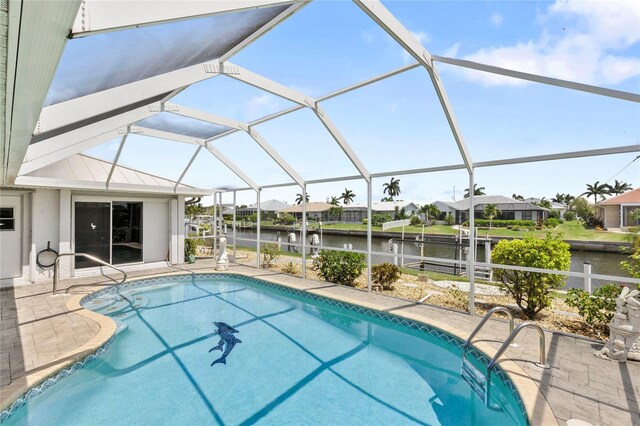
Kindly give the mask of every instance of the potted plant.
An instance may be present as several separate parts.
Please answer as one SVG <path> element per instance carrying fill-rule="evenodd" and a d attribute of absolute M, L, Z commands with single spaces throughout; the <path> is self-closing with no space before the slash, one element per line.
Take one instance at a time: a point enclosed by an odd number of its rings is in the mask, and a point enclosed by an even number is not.
<path fill-rule="evenodd" d="M 185 239 L 184 242 L 185 259 L 188 263 L 192 264 L 195 262 L 196 258 L 196 253 L 197 243 L 195 239 Z"/>

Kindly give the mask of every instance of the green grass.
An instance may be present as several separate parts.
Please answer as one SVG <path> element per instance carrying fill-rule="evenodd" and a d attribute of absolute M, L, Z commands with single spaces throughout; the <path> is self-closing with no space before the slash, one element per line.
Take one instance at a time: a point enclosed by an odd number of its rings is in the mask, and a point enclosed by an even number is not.
<path fill-rule="evenodd" d="M 443 225 L 434 225 L 432 226 L 424 226 L 425 234 L 440 234 L 453 235 L 457 234 L 458 231 L 449 226 Z M 323 225 L 323 229 L 351 230 L 367 231 L 367 225 L 363 224 L 333 224 L 331 225 Z M 409 233 L 422 234 L 422 226 L 406 226 L 404 229 L 405 233 Z M 398 227 L 394 228 L 390 228 L 384 232 L 402 233 L 402 227 Z M 382 232 L 382 226 L 372 226 L 372 230 Z"/>
<path fill-rule="evenodd" d="M 629 242 L 629 234 L 614 233 L 606 231 L 597 231 L 593 229 L 586 229 L 583 224 L 577 221 L 570 221 L 559 225 L 556 228 L 532 231 L 515 231 L 504 228 L 494 228 L 490 230 L 484 229 L 478 230 L 478 234 L 482 236 L 487 233 L 491 236 L 497 236 L 522 238 L 526 235 L 532 235 L 540 237 L 545 236 L 549 231 L 553 234 L 562 233 L 565 240 L 599 241 L 608 242 Z"/>

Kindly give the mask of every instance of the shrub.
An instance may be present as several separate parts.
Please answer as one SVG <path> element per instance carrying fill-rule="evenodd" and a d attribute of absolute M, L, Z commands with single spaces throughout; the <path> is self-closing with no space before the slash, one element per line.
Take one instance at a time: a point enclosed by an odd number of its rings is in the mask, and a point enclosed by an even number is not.
<path fill-rule="evenodd" d="M 544 221 L 544 225 L 549 228 L 554 228 L 558 226 L 560 222 L 559 223 L 559 219 L 553 217 L 549 217 Z"/>
<path fill-rule="evenodd" d="M 389 263 L 382 263 L 372 267 L 372 281 L 377 284 L 381 285 L 385 290 L 392 290 L 394 287 L 394 283 L 399 279 L 401 275 L 399 267 L 393 264 Z"/>
<path fill-rule="evenodd" d="M 608 325 L 616 311 L 616 304 L 615 300 L 621 292 L 621 288 L 614 284 L 608 284 L 598 288 L 596 288 L 591 295 L 587 291 L 580 289 L 569 289 L 566 301 L 567 305 L 577 308 L 581 317 L 596 333 L 600 338 L 607 334 Z"/>
<path fill-rule="evenodd" d="M 421 224 L 422 222 L 420 218 L 417 216 L 415 215 L 410 217 L 410 225 L 416 226 Z"/>
<path fill-rule="evenodd" d="M 575 212 L 571 211 L 566 211 L 564 214 L 564 219 L 567 221 L 572 221 L 576 219 L 576 215 Z"/>
<path fill-rule="evenodd" d="M 450 226 L 454 225 L 455 221 L 455 220 L 452 214 L 450 212 L 444 219 L 446 225 Z"/>
<path fill-rule="evenodd" d="M 184 242 L 184 253 L 185 257 L 191 256 L 189 255 L 195 256 L 197 251 L 197 240 L 195 239 L 186 239 L 185 237 Z"/>
<path fill-rule="evenodd" d="M 509 226 L 514 226 L 527 227 L 534 226 L 537 224 L 531 220 L 491 220 L 491 226 L 496 227 L 505 228 Z M 476 219 L 474 223 L 476 227 L 489 227 L 490 221 L 482 219 Z"/>
<path fill-rule="evenodd" d="M 297 222 L 295 218 L 292 214 L 288 213 L 282 213 L 279 218 L 280 223 L 284 224 L 285 225 L 291 225 Z"/>
<path fill-rule="evenodd" d="M 561 219 L 560 218 L 560 212 L 557 210 L 550 210 L 549 214 L 549 218 Z"/>
<path fill-rule="evenodd" d="M 362 220 L 362 224 L 366 225 L 368 224 L 368 220 L 367 218 L 363 218 Z"/>
<path fill-rule="evenodd" d="M 275 260 L 280 256 L 280 251 L 277 244 L 273 243 L 266 243 L 262 248 L 262 266 L 266 268 L 270 268 Z"/>
<path fill-rule="evenodd" d="M 257 213 L 254 213 L 250 215 L 245 217 L 245 219 L 253 223 L 256 223 L 257 221 Z"/>
<path fill-rule="evenodd" d="M 299 269 L 298 265 L 296 263 L 289 261 L 291 262 L 286 263 L 282 268 L 282 272 L 293 275 L 295 275 L 298 273 Z"/>
<path fill-rule="evenodd" d="M 492 262 L 499 264 L 557 270 L 568 270 L 570 265 L 570 257 L 569 244 L 563 241 L 561 233 L 553 237 L 550 233 L 542 240 L 529 235 L 523 239 L 507 240 L 500 241 L 494 248 L 492 252 Z M 551 305 L 550 290 L 561 288 L 565 282 L 565 276 L 541 273 L 495 268 L 494 277 L 500 282 L 500 286 L 514 297 L 516 303 L 522 310 L 526 318 L 532 319 L 543 309 Z"/>
<path fill-rule="evenodd" d="M 355 281 L 366 267 L 365 258 L 364 254 L 344 251 L 337 251 L 321 250 L 318 257 L 314 261 L 314 265 L 317 270 L 319 276 L 329 282 L 351 286 L 355 286 Z"/>
<path fill-rule="evenodd" d="M 393 221 L 393 219 L 390 214 L 384 213 L 377 213 L 372 215 L 372 226 L 382 226 L 382 224 L 386 222 Z"/>

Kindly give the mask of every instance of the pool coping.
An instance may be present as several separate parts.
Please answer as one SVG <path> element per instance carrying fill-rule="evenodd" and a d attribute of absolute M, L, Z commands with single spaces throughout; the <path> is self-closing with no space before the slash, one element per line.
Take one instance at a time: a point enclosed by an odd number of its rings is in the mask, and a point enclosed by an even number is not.
<path fill-rule="evenodd" d="M 95 357 L 97 353 L 107 348 L 113 340 L 117 326 L 113 319 L 85 308 L 82 303 L 94 297 L 99 293 L 120 286 L 105 286 L 86 294 L 78 294 L 71 297 L 66 304 L 67 308 L 96 322 L 100 328 L 99 332 L 84 344 L 67 353 L 58 361 L 51 365 L 27 375 L 3 388 L 0 397 L 0 409 L 2 413 L 15 411 L 29 400 L 55 383 L 60 376 L 66 376 L 72 371 L 83 366 L 86 362 Z M 251 273 L 242 271 L 218 271 L 212 270 L 190 271 L 183 270 L 166 273 L 143 275 L 131 280 L 131 283 L 162 277 L 204 275 L 235 275 L 255 279 L 337 302 L 353 305 L 427 326 L 465 341 L 468 333 L 455 327 L 455 324 L 409 312 L 400 312 L 388 313 L 383 306 L 354 298 L 347 297 L 343 294 L 331 294 L 330 290 L 338 288 L 352 290 L 354 295 L 361 295 L 362 291 L 329 283 L 318 288 L 317 283 L 297 277 L 260 270 Z M 545 397 L 535 383 L 522 368 L 513 361 L 509 360 L 501 362 L 500 367 L 512 383 L 519 396 L 530 425 L 555 425 L 559 424 Z M 490 360 L 497 350 L 488 343 L 481 341 L 470 345 Z M 310 288 L 305 288 L 304 282 L 315 284 Z M 291 278 L 299 281 L 298 285 L 293 285 Z M 364 293 L 386 299 L 383 295 Z"/>

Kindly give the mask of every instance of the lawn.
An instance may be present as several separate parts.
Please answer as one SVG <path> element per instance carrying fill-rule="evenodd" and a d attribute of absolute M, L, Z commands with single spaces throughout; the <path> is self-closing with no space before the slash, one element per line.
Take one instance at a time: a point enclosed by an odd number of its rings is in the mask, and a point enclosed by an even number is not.
<path fill-rule="evenodd" d="M 562 233 L 565 240 L 599 241 L 608 242 L 629 242 L 629 234 L 616 233 L 605 231 L 597 231 L 593 229 L 587 229 L 582 224 L 577 221 L 570 221 L 559 225 L 553 229 L 530 231 L 514 231 L 504 228 L 494 228 L 490 230 L 484 229 L 478 230 L 478 235 L 484 235 L 488 233 L 492 236 L 496 236 L 522 238 L 526 235 L 530 234 L 541 237 L 546 235 L 547 232 L 558 233 Z"/>
<path fill-rule="evenodd" d="M 458 231 L 450 226 L 442 225 L 435 225 L 431 226 L 425 226 L 424 229 L 425 234 L 437 234 L 454 235 L 458 233 Z M 323 229 L 350 230 L 354 230 L 367 231 L 367 225 L 363 224 L 333 224 L 331 225 L 323 225 Z M 418 234 L 422 233 L 422 226 L 406 226 L 404 229 L 405 233 L 411 233 Z M 390 228 L 384 232 L 402 233 L 402 227 L 397 227 L 395 228 Z M 372 226 L 372 230 L 375 231 L 382 232 L 382 227 L 378 226 Z"/>

